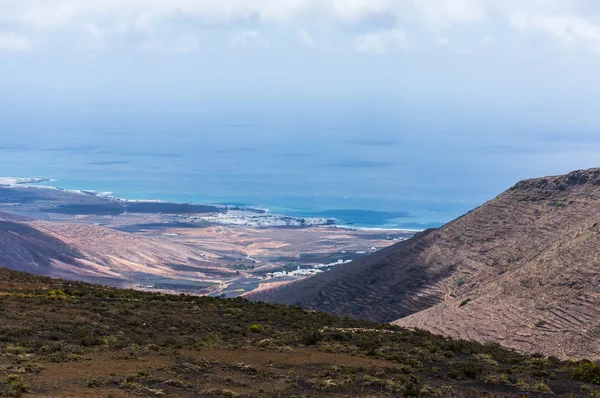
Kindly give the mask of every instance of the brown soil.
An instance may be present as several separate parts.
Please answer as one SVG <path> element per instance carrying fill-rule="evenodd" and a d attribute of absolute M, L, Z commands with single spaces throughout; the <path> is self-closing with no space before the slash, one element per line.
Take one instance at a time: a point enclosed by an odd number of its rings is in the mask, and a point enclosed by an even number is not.
<path fill-rule="evenodd" d="M 448 339 L 425 332 L 404 330 L 393 325 L 353 320 L 293 307 L 253 303 L 243 299 L 225 300 L 207 297 L 156 294 L 50 279 L 0 268 L 0 396 L 85 397 L 161 396 L 168 397 L 356 397 L 480 397 L 485 392 L 513 396 L 525 392 L 529 397 L 566 396 L 594 397 L 598 395 L 596 372 L 600 373 L 600 364 L 584 362 L 563 362 L 556 359 L 522 355 L 496 346 Z"/>
<path fill-rule="evenodd" d="M 88 388 L 88 382 L 92 377 L 101 380 L 126 376 L 142 370 L 152 373 L 163 369 L 169 365 L 170 361 L 169 357 L 148 356 L 131 359 L 115 359 L 113 353 L 101 353 L 88 356 L 84 361 L 73 363 L 46 363 L 34 364 L 40 367 L 40 372 L 29 379 L 32 384 L 37 386 L 40 391 L 48 391 L 30 395 L 34 397 L 91 397 L 104 396 L 123 397 L 140 395 L 125 392 L 118 389 L 103 389 L 101 393 L 96 389 Z M 259 371 L 278 371 L 284 374 L 290 370 L 299 367 L 312 369 L 316 366 L 333 365 L 341 365 L 355 367 L 376 367 L 391 368 L 395 366 L 393 362 L 342 354 L 327 353 L 302 349 L 293 350 L 288 352 L 276 352 L 253 350 L 237 350 L 214 349 L 201 351 L 187 350 L 179 350 L 173 353 L 174 357 L 191 358 L 202 358 L 207 361 L 222 364 L 250 364 Z"/>

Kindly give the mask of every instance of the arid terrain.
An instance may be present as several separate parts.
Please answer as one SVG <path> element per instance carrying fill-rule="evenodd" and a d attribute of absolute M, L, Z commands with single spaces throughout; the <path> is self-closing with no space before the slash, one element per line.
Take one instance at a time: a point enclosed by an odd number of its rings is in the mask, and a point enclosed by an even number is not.
<path fill-rule="evenodd" d="M 388 324 L 352 320 L 292 307 L 255 303 L 240 298 L 228 299 L 122 290 L 76 282 L 51 279 L 0 268 L 0 396 L 63 397 L 127 397 L 131 396 L 166 397 L 411 397 L 597 397 L 600 392 L 600 365 L 588 361 L 563 362 L 555 358 L 523 355 L 497 346 L 448 339 L 422 331 L 410 331 Z"/>
<path fill-rule="evenodd" d="M 11 212 L 0 213 L 0 261 L 7 267 L 38 274 L 150 291 L 228 297 L 243 296 L 252 300 L 303 307 L 357 320 L 392 323 L 407 329 L 424 330 L 444 336 L 500 345 L 528 355 L 547 355 L 563 360 L 600 360 L 600 275 L 598 271 L 598 245 L 600 241 L 600 168 L 560 176 L 523 181 L 489 202 L 441 228 L 417 233 L 412 239 L 409 231 L 364 231 L 318 226 L 296 227 L 258 227 L 250 225 L 219 225 L 198 220 L 203 213 L 175 214 L 161 212 L 160 204 L 147 204 L 148 208 L 110 214 L 97 210 L 107 203 L 64 208 L 64 198 L 53 204 L 30 195 L 23 202 L 15 201 L 14 191 L 8 192 L 12 202 L 5 200 L 2 208 Z M 345 347 L 348 338 L 340 336 L 331 338 Z M 307 278 L 302 272 L 327 270 Z M 67 200 L 84 200 L 86 195 L 76 195 Z M 105 199 L 91 196 L 93 202 Z M 56 195 L 71 195 L 58 190 Z M 514 380 L 506 385 L 518 386 Z"/>
<path fill-rule="evenodd" d="M 215 206 L 144 202 L 124 202 L 91 194 L 27 187 L 0 187 L 0 263 L 9 268 L 54 277 L 165 292 L 221 295 L 231 297 L 245 294 L 253 290 L 287 283 L 304 278 L 311 272 L 322 272 L 357 259 L 412 235 L 410 231 L 371 231 L 316 225 L 286 227 L 252 225 L 255 219 L 261 220 L 262 213 L 253 214 L 249 225 L 224 225 L 202 219 L 225 214 L 228 210 Z M 268 274 L 285 272 L 274 278 Z"/>
<path fill-rule="evenodd" d="M 600 169 L 592 169 L 561 176 L 522 181 L 493 200 L 439 229 L 418 234 L 411 240 L 402 242 L 348 265 L 297 283 L 259 292 L 251 296 L 254 300 L 299 305 L 304 307 L 357 318 L 391 322 L 404 327 L 424 329 L 451 337 L 498 343 L 523 352 L 538 352 L 563 358 L 600 358 Z"/>

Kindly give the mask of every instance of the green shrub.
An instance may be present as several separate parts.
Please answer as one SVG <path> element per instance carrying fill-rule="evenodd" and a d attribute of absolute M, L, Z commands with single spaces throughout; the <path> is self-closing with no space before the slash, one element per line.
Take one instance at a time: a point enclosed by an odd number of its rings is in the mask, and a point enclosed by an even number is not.
<path fill-rule="evenodd" d="M 462 364 L 457 369 L 468 378 L 476 379 L 483 373 L 484 369 L 483 365 L 477 362 L 473 361 L 469 361 Z"/>
<path fill-rule="evenodd" d="M 314 331 L 309 331 L 304 334 L 302 338 L 302 343 L 307 346 L 315 345 L 319 343 L 321 341 L 322 337 L 321 333 L 317 330 L 312 330 Z"/>
<path fill-rule="evenodd" d="M 210 390 L 206 392 L 209 395 L 217 397 L 230 398 L 237 398 L 241 397 L 241 395 L 231 390 L 223 389 L 219 389 L 221 390 Z"/>
<path fill-rule="evenodd" d="M 15 355 L 18 355 L 25 354 L 31 351 L 29 348 L 21 346 L 17 344 L 7 344 L 4 349 L 4 352 Z"/>
<path fill-rule="evenodd" d="M 553 392 L 549 386 L 544 382 L 542 381 L 536 382 L 538 383 L 533 384 L 531 389 L 536 392 L 538 392 L 546 394 L 553 394 Z"/>
<path fill-rule="evenodd" d="M 451 379 L 458 380 L 462 380 L 466 379 L 466 376 L 461 372 L 457 370 L 451 370 L 447 373 L 447 377 Z"/>
<path fill-rule="evenodd" d="M 8 386 L 9 391 L 10 395 L 19 396 L 24 393 L 28 393 L 32 391 L 31 390 L 29 384 L 23 381 L 21 375 L 12 374 L 8 374 L 4 380 L 4 384 Z"/>
<path fill-rule="evenodd" d="M 87 381 L 87 387 L 90 388 L 100 388 L 102 384 L 97 378 L 92 378 Z"/>
<path fill-rule="evenodd" d="M 385 380 L 366 374 L 368 375 L 364 375 L 363 380 L 363 384 L 366 386 L 386 386 L 386 382 Z"/>
<path fill-rule="evenodd" d="M 572 375 L 573 379 L 578 380 L 589 383 L 600 385 L 600 363 L 585 360 L 578 363 L 572 371 Z"/>
<path fill-rule="evenodd" d="M 587 385 L 583 385 L 582 387 L 581 385 L 581 391 L 585 393 L 586 395 L 587 396 L 591 398 L 600 398 L 600 390 L 598 390 Z"/>
<path fill-rule="evenodd" d="M 222 344 L 222 340 L 219 334 L 215 333 L 212 333 L 203 340 L 202 345 L 209 348 L 215 348 L 221 345 Z"/>
<path fill-rule="evenodd" d="M 264 326 L 260 324 L 253 324 L 248 327 L 248 331 L 252 333 L 263 333 L 265 330 Z"/>
<path fill-rule="evenodd" d="M 465 306 L 467 304 L 472 300 L 469 298 L 464 300 L 460 303 L 459 307 Z"/>

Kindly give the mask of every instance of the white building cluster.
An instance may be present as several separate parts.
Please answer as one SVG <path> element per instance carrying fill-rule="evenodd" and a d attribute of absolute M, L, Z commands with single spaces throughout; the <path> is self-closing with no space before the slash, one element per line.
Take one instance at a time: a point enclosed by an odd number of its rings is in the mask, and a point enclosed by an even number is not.
<path fill-rule="evenodd" d="M 336 220 L 325 218 L 304 218 L 292 217 L 276 214 L 271 214 L 264 212 L 260 212 L 245 210 L 229 210 L 224 213 L 216 213 L 204 216 L 183 217 L 192 221 L 201 221 L 214 223 L 224 225 L 233 225 L 253 227 L 300 227 L 319 226 L 334 225 Z"/>
<path fill-rule="evenodd" d="M 318 264 L 313 267 L 315 268 L 325 268 L 337 266 L 347 264 L 352 262 L 352 260 L 344 260 L 340 259 L 336 262 L 325 264 Z"/>
<path fill-rule="evenodd" d="M 267 276 L 273 278 L 299 277 L 304 276 L 313 276 L 324 271 L 317 269 L 301 269 L 299 266 L 296 270 L 288 272 L 287 271 L 268 273 Z"/>

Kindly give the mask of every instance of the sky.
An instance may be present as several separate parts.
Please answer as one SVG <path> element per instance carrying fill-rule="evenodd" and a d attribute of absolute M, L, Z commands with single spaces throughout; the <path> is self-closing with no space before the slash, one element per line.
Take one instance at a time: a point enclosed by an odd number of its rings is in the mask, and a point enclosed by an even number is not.
<path fill-rule="evenodd" d="M 222 102 L 244 106 L 268 103 L 314 105 L 344 101 L 356 105 L 377 103 L 377 107 L 407 102 L 424 105 L 440 103 L 510 110 L 516 106 L 543 102 L 564 110 L 574 105 L 593 106 L 600 83 L 600 3 L 594 0 L 173 0 L 0 0 L 0 101 L 25 104 L 72 103 L 169 103 L 174 107 L 200 103 L 206 106 Z M 584 112 L 583 118 L 594 116 Z"/>
<path fill-rule="evenodd" d="M 398 201 L 407 191 L 441 200 L 466 203 L 465 209 L 482 203 L 521 179 L 597 166 L 600 143 L 600 3 L 596 0 L 31 0 L 0 0 L 0 149 L 5 148 L 3 168 L 14 175 L 59 177 L 66 181 L 72 173 L 87 175 L 92 164 L 107 179 L 124 174 L 115 162 L 133 162 L 126 186 L 144 175 L 150 178 L 173 162 L 172 172 L 162 182 L 179 173 L 178 165 L 190 170 L 199 167 L 215 180 L 214 195 L 230 186 L 243 172 L 250 185 L 271 184 L 278 195 L 290 180 L 289 198 L 311 186 L 306 198 L 312 198 L 331 187 L 332 196 L 388 198 L 387 208 L 402 208 Z M 140 166 L 129 158 L 143 153 L 158 156 Z M 183 153 L 188 164 L 176 160 Z M 54 151 L 60 147 L 73 152 Z"/>

